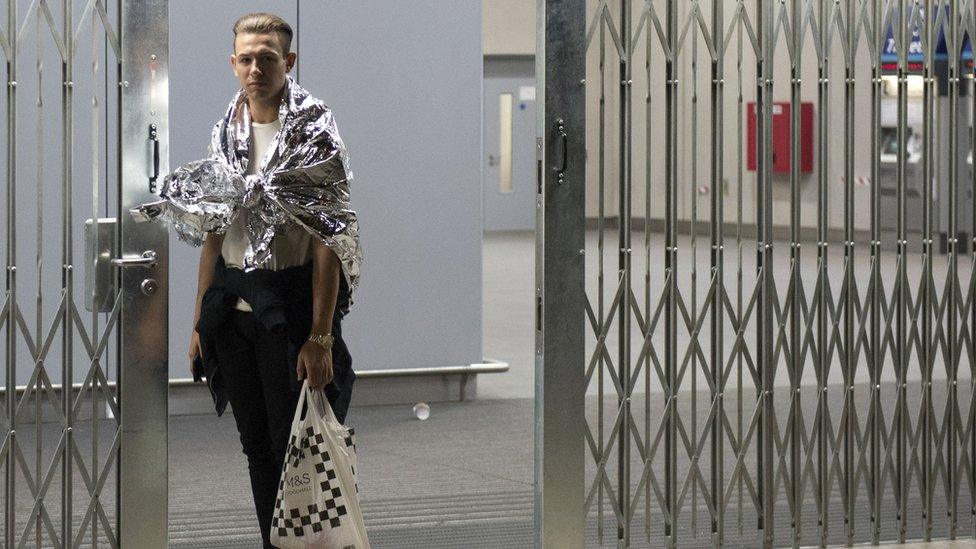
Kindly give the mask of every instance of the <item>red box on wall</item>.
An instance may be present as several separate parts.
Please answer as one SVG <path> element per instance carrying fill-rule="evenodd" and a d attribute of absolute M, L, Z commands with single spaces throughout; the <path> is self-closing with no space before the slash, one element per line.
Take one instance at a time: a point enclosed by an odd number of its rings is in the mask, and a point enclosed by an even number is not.
<path fill-rule="evenodd" d="M 787 102 L 775 102 L 772 107 L 773 114 L 772 121 L 772 173 L 789 173 L 791 168 L 790 164 L 791 156 L 790 152 L 791 138 L 791 104 Z M 813 171 L 813 103 L 803 101 L 800 105 L 800 127 L 799 131 L 800 153 L 800 172 L 808 173 Z M 750 102 L 747 107 L 747 169 L 754 172 L 757 168 L 757 156 L 756 103 Z"/>

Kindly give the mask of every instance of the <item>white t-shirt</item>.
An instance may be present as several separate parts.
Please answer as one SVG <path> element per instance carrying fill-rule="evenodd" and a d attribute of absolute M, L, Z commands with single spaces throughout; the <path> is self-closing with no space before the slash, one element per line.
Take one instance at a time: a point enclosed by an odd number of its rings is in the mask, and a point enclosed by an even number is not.
<path fill-rule="evenodd" d="M 287 229 L 276 234 L 271 243 L 272 257 L 261 268 L 279 270 L 307 263 L 312 256 L 312 235 L 300 225 L 292 224 Z M 251 139 L 247 175 L 257 173 L 271 153 L 268 149 L 273 138 L 281 126 L 280 119 L 270 123 L 251 123 Z M 226 231 L 221 251 L 227 267 L 242 268 L 244 254 L 248 241 L 242 216 L 238 216 Z M 243 299 L 239 299 L 236 308 L 245 311 L 251 311 L 251 307 Z"/>

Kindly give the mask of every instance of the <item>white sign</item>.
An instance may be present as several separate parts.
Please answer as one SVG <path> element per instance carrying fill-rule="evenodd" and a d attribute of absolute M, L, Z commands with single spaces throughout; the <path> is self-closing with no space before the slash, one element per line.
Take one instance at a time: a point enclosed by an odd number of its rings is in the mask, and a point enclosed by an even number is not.
<path fill-rule="evenodd" d="M 519 101 L 536 101 L 536 88 L 533 86 L 519 86 Z"/>

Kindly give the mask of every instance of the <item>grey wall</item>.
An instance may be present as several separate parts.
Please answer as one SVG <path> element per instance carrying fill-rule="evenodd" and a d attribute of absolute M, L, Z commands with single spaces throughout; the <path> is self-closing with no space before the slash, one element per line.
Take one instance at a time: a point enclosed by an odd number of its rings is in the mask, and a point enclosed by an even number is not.
<path fill-rule="evenodd" d="M 536 2 L 525 0 L 482 0 L 483 10 L 483 54 L 488 55 L 534 55 L 536 46 L 535 41 L 535 33 L 537 25 L 536 16 Z"/>
<path fill-rule="evenodd" d="M 474 2 L 448 2 L 430 0 L 407 2 L 303 2 L 301 13 L 301 82 L 332 106 L 350 154 L 355 177 L 352 203 L 361 215 L 362 238 L 366 256 L 362 286 L 347 327 L 359 368 L 409 367 L 463 364 L 481 361 L 481 77 L 481 6 Z"/>
<path fill-rule="evenodd" d="M 303 86 L 332 107 L 349 152 L 355 177 L 352 186 L 352 206 L 359 214 L 365 258 L 362 282 L 344 328 L 356 369 L 458 365 L 481 361 L 481 201 L 480 178 L 481 134 L 481 4 L 470 2 L 301 2 L 297 25 L 296 2 L 210 1 L 173 0 L 171 10 L 171 167 L 204 156 L 211 128 L 237 87 L 228 62 L 233 20 L 249 10 L 275 11 L 297 26 L 299 59 L 298 76 Z M 171 251 L 171 378 L 188 377 L 185 355 L 190 329 L 199 251 L 173 239 Z"/>

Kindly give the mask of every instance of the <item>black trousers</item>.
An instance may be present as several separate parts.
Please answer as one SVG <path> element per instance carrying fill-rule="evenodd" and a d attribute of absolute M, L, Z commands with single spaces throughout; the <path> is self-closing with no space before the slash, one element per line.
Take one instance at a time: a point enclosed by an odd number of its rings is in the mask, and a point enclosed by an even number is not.
<path fill-rule="evenodd" d="M 269 541 L 271 521 L 292 421 L 299 396 L 299 386 L 294 381 L 296 375 L 297 353 L 290 345 L 287 337 L 270 335 L 251 313 L 235 310 L 230 321 L 216 338 L 216 352 L 220 370 L 239 433 L 243 452 L 246 456 L 255 508 L 265 548 L 275 547 Z M 335 376 L 340 379 L 351 370 L 348 352 L 344 345 L 333 350 L 333 364 Z M 341 399 L 331 383 L 326 392 L 340 422 L 344 419 L 350 396 L 346 390 Z"/>

